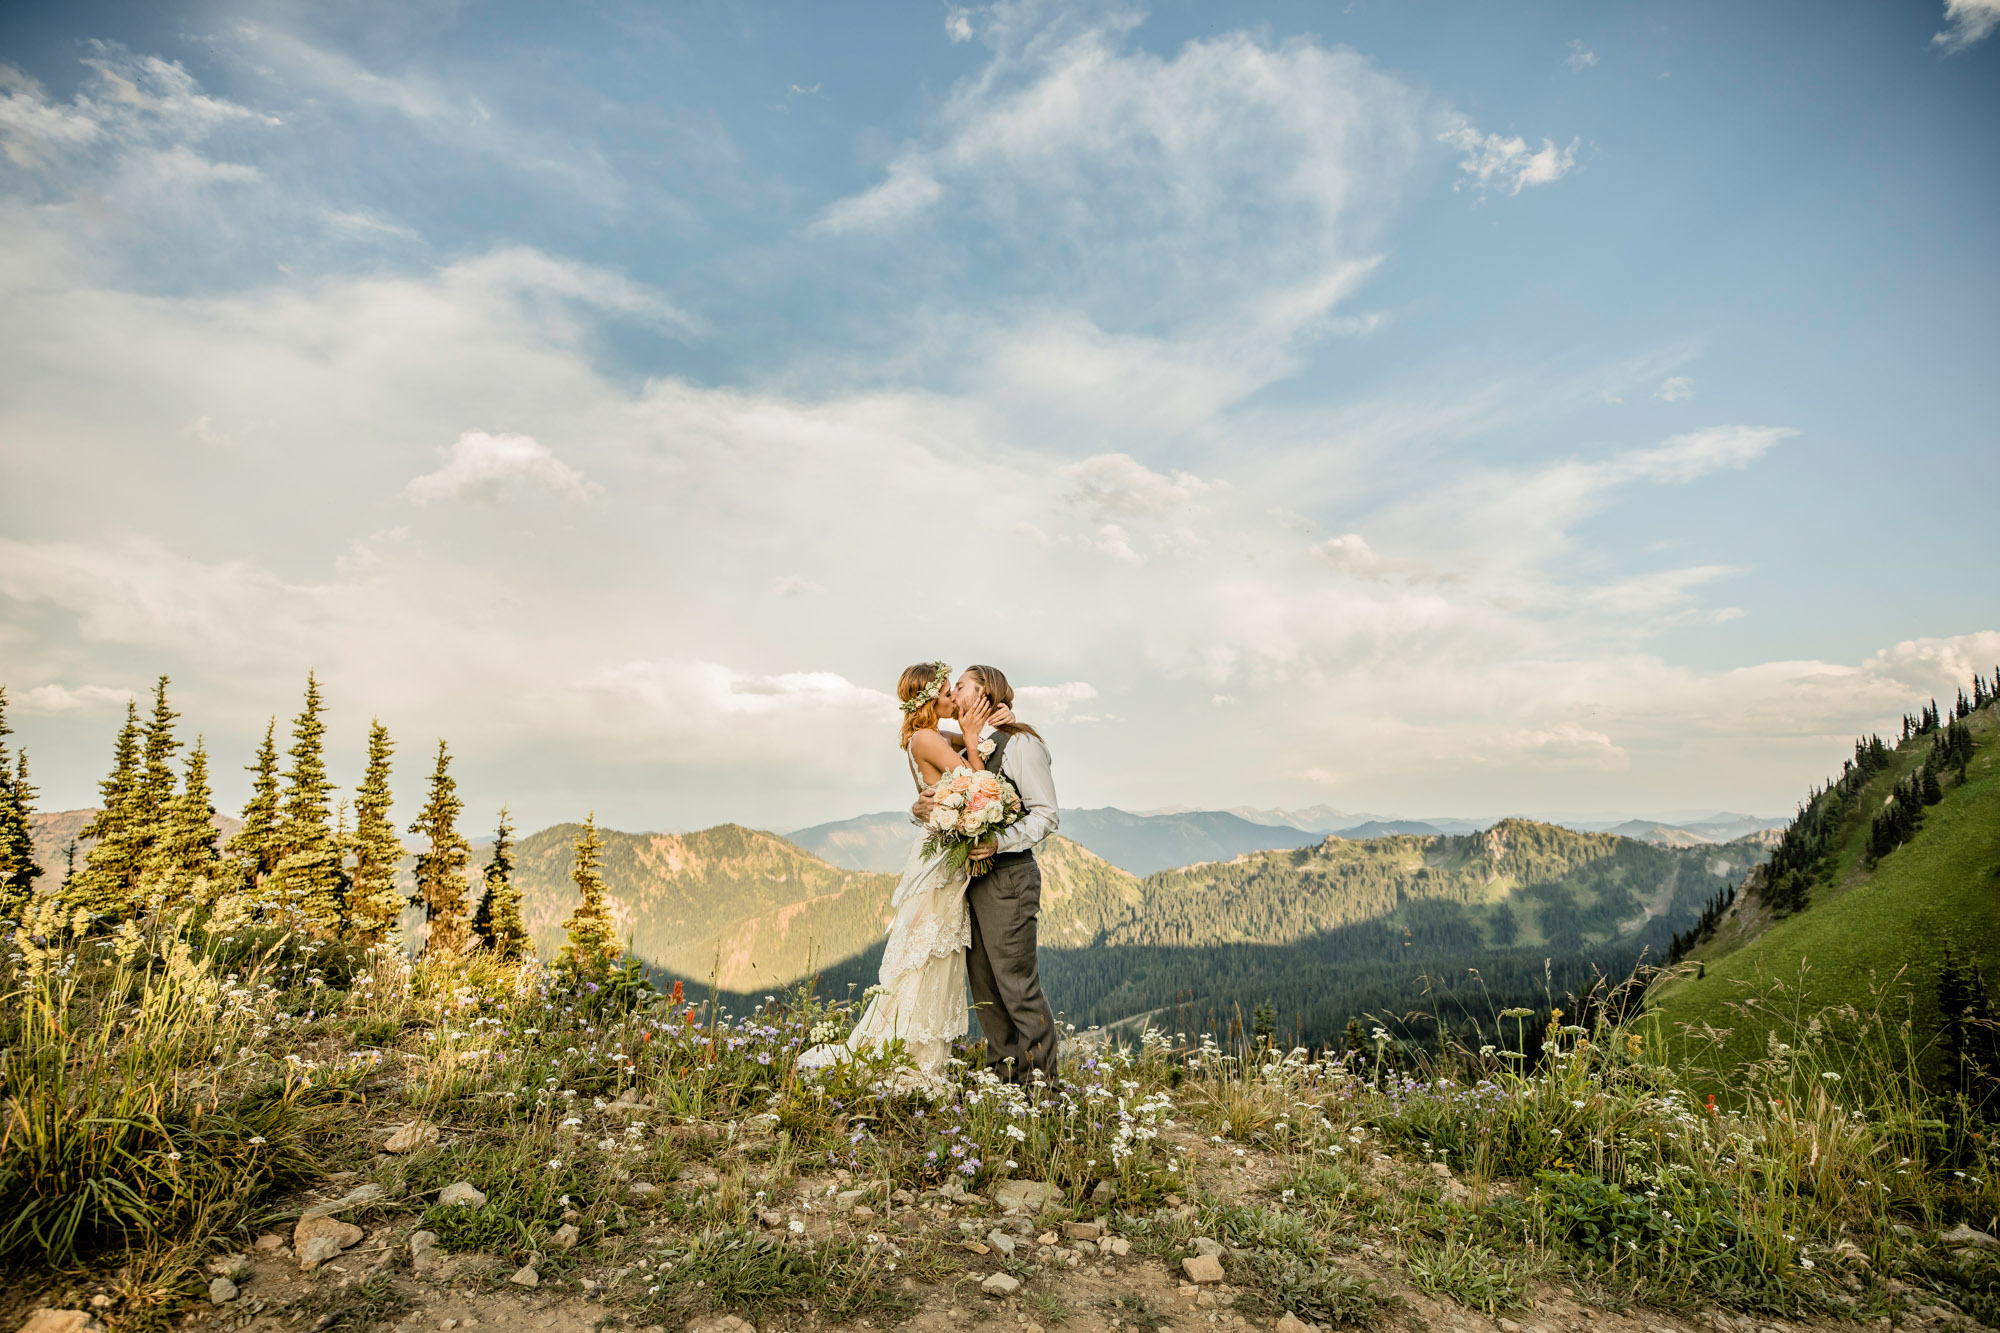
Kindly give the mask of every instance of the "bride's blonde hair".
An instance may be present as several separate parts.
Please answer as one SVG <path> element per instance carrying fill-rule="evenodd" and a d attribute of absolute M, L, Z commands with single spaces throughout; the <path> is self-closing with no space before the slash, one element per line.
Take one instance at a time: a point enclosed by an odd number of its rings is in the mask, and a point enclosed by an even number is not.
<path fill-rule="evenodd" d="M 897 693 L 900 702 L 906 705 L 930 688 L 940 672 L 948 670 L 942 662 L 935 661 L 911 665 L 902 672 L 898 682 Z M 905 708 L 901 728 L 900 744 L 906 748 L 915 732 L 937 726 L 939 697 L 944 691 L 940 688 L 914 706 Z"/>

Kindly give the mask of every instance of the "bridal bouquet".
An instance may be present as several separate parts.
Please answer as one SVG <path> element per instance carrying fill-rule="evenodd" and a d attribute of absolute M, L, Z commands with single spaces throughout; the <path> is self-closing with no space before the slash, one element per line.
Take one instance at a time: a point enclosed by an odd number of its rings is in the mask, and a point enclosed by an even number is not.
<path fill-rule="evenodd" d="M 943 775 L 930 791 L 935 802 L 927 823 L 928 831 L 922 851 L 927 858 L 943 850 L 953 871 L 966 869 L 976 842 L 1019 820 L 1024 812 L 1022 801 L 1011 783 L 999 774 L 960 767 Z M 991 867 L 989 860 L 971 866 L 971 875 L 985 874 Z"/>

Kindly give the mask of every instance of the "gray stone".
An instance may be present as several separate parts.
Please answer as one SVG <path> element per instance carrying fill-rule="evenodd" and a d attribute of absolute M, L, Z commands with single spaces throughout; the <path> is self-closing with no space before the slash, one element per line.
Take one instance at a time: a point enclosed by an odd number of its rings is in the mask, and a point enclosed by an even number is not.
<path fill-rule="evenodd" d="M 350 1248 L 361 1241 L 364 1233 L 360 1227 L 325 1215 L 301 1217 L 295 1228 L 292 1240 L 294 1252 L 302 1258 L 306 1248 L 311 1242 L 322 1237 L 333 1239 L 338 1251 Z"/>
<path fill-rule="evenodd" d="M 1095 1202 L 1102 1204 L 1113 1202 L 1118 1196 L 1118 1188 L 1114 1181 L 1107 1179 L 1099 1182 L 1093 1190 L 1090 1197 Z"/>
<path fill-rule="evenodd" d="M 1198 1285 L 1222 1282 L 1225 1275 L 1219 1258 L 1210 1254 L 1199 1254 L 1182 1260 L 1182 1268 L 1189 1281 Z"/>
<path fill-rule="evenodd" d="M 2000 1240 L 1985 1232 L 1974 1229 L 1967 1224 L 1961 1223 L 1950 1231 L 1942 1234 L 1939 1240 L 1948 1247 L 1962 1247 L 1987 1250 L 2000 1250 Z"/>
<path fill-rule="evenodd" d="M 421 1120 L 412 1120 L 395 1131 L 383 1145 L 383 1152 L 396 1155 L 409 1154 L 434 1145 L 439 1141 L 440 1132 L 437 1126 Z"/>
<path fill-rule="evenodd" d="M 990 1275 L 981 1284 L 982 1291 L 989 1295 L 1002 1296 L 1012 1295 L 1020 1289 L 1021 1284 L 1017 1278 L 1003 1272 Z"/>
<path fill-rule="evenodd" d="M 1083 1258 L 1095 1258 L 1099 1250 L 1096 1243 L 1088 1240 L 1078 1240 L 1073 1242 L 1076 1253 Z"/>
<path fill-rule="evenodd" d="M 1032 1213 L 1039 1212 L 1055 1203 L 1061 1194 L 1054 1186 L 1042 1182 L 1015 1180 L 1008 1180 L 997 1185 L 993 1191 L 994 1202 L 1004 1210 L 1019 1209 Z"/>
<path fill-rule="evenodd" d="M 1276 1333 L 1310 1333 L 1311 1326 L 1287 1311 L 1278 1321 L 1274 1327 Z M 1501 1333 L 1507 1333 L 1504 1328 Z"/>
<path fill-rule="evenodd" d="M 240 1284 L 248 1280 L 254 1270 L 248 1255 L 233 1253 L 220 1256 L 210 1261 L 208 1271 L 215 1275 L 228 1278 L 234 1282 Z"/>
<path fill-rule="evenodd" d="M 574 1250 L 580 1241 L 580 1231 L 574 1224 L 565 1224 L 554 1233 L 550 1242 L 555 1249 L 563 1251 Z"/>
<path fill-rule="evenodd" d="M 103 1333 L 103 1325 L 86 1311 L 42 1307 L 32 1311 L 18 1333 Z"/>
<path fill-rule="evenodd" d="M 478 1209 L 486 1203 L 486 1195 L 469 1182 L 461 1181 L 447 1186 L 441 1191 L 438 1199 L 439 1205 L 450 1206 L 462 1205 Z"/>
<path fill-rule="evenodd" d="M 385 1187 L 375 1183 L 368 1183 L 355 1188 L 337 1200 L 312 1204 L 305 1209 L 302 1216 L 306 1217 L 336 1215 L 383 1201 L 386 1196 Z"/>
<path fill-rule="evenodd" d="M 1014 1254 L 1016 1243 L 1013 1238 L 996 1228 L 988 1232 L 986 1239 L 987 1244 L 1000 1253 L 1004 1257 L 1010 1257 Z"/>
<path fill-rule="evenodd" d="M 1066 1237 L 1072 1240 L 1095 1241 L 1101 1237 L 1103 1229 L 1100 1224 L 1092 1222 L 1072 1222 L 1063 1223 L 1063 1230 Z"/>
<path fill-rule="evenodd" d="M 533 1289 L 538 1286 L 540 1280 L 539 1275 L 535 1268 L 524 1265 L 510 1276 L 509 1280 L 512 1284 Z"/>
<path fill-rule="evenodd" d="M 429 1274 L 441 1260 L 436 1233 L 428 1230 L 420 1230 L 413 1233 L 409 1242 L 413 1270 L 420 1276 Z"/>
<path fill-rule="evenodd" d="M 209 1298 L 212 1304 L 219 1306 L 236 1300 L 240 1292 L 235 1282 L 225 1276 L 216 1276 L 209 1285 Z"/>
<path fill-rule="evenodd" d="M 337 1239 L 329 1235 L 318 1235 L 298 1251 L 298 1261 L 302 1271 L 312 1272 L 324 1263 L 339 1256 L 342 1248 Z"/>
<path fill-rule="evenodd" d="M 658 1199 L 663 1192 L 659 1186 L 649 1182 L 635 1180 L 627 1187 L 627 1191 L 632 1198 L 641 1202 L 650 1202 Z"/>
<path fill-rule="evenodd" d="M 1198 1255 L 1218 1257 L 1226 1253 L 1226 1248 L 1222 1243 L 1210 1238 L 1197 1236 L 1191 1239 L 1189 1246 Z"/>

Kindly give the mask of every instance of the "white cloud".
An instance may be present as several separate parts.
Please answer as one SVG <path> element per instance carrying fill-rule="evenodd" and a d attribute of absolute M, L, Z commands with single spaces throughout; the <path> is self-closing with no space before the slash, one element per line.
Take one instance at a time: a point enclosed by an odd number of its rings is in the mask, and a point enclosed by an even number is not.
<path fill-rule="evenodd" d="M 1312 547 L 1313 552 L 1341 571 L 1357 578 L 1378 580 L 1393 574 L 1419 572 L 1426 568 L 1422 562 L 1387 558 L 1378 555 L 1360 534 L 1349 533 L 1328 539 Z"/>
<path fill-rule="evenodd" d="M 58 684 L 48 684 L 27 689 L 11 699 L 23 713 L 60 714 L 111 708 L 121 706 L 134 696 L 131 691 L 95 685 L 68 687 Z"/>
<path fill-rule="evenodd" d="M 1573 170 L 1580 140 L 1573 139 L 1567 147 L 1558 147 L 1553 140 L 1544 138 L 1539 149 L 1531 148 L 1523 137 L 1481 133 L 1462 118 L 1438 135 L 1439 141 L 1457 148 L 1463 155 L 1459 167 L 1468 179 L 1460 184 L 1468 184 L 1481 193 L 1494 190 L 1517 196 L 1526 188 L 1553 183 Z"/>
<path fill-rule="evenodd" d="M 1987 37 L 2000 27 L 2000 0 L 1946 0 L 1944 15 L 1948 27 L 1934 35 L 1932 42 L 1950 52 L 1956 52 Z"/>
<path fill-rule="evenodd" d="M 942 188 L 928 170 L 916 162 L 899 161 L 891 165 L 887 179 L 862 194 L 838 201 L 814 225 L 814 229 L 832 234 L 881 230 L 903 222 L 926 209 L 942 197 Z"/>
<path fill-rule="evenodd" d="M 1073 706 L 1098 698 L 1098 691 L 1088 682 L 1073 681 L 1051 686 L 1016 686 L 1015 712 L 1019 718 L 1030 723 L 1060 721 L 1071 717 Z"/>
<path fill-rule="evenodd" d="M 1685 400 L 1694 396 L 1694 381 L 1689 377 L 1675 376 L 1665 379 L 1653 394 L 1655 398 L 1671 403 Z"/>
<path fill-rule="evenodd" d="M 1719 426 L 1671 437 L 1656 448 L 1633 451 L 1608 465 L 1608 476 L 1629 475 L 1662 482 L 1685 482 L 1718 470 L 1745 468 L 1779 442 L 1798 434 L 1790 428 L 1735 426 Z"/>
<path fill-rule="evenodd" d="M 1220 484 L 1177 470 L 1169 474 L 1156 473 L 1125 453 L 1100 454 L 1057 469 L 1057 475 L 1076 483 L 1069 497 L 1074 501 L 1089 506 L 1100 519 L 1109 516 L 1151 517 L 1193 509 L 1194 497 Z"/>
<path fill-rule="evenodd" d="M 557 459 L 549 449 L 531 437 L 471 430 L 462 433 L 450 448 L 445 463 L 435 471 L 411 479 L 402 490 L 405 497 L 421 505 L 448 499 L 487 501 L 499 500 L 502 491 L 516 482 L 546 488 L 577 502 L 586 499 L 591 488 L 580 473 Z"/>
<path fill-rule="evenodd" d="M 1586 46 L 1582 39 L 1571 39 L 1568 45 L 1568 52 L 1564 62 L 1571 71 L 1578 72 L 1596 65 L 1600 62 L 1597 54 Z"/>
<path fill-rule="evenodd" d="M 1494 746 L 1499 750 L 1513 755 L 1526 751 L 1562 763 L 1607 770 L 1620 770 L 1630 766 L 1630 754 L 1615 744 L 1608 734 L 1565 721 L 1548 726 L 1503 732 L 1494 738 Z"/>
<path fill-rule="evenodd" d="M 778 579 L 772 586 L 773 594 L 779 596 L 793 596 L 805 594 L 819 594 L 825 591 L 822 585 L 797 575 L 786 575 Z"/>
<path fill-rule="evenodd" d="M 955 6 L 947 10 L 946 21 L 946 32 L 949 40 L 956 44 L 971 40 L 975 34 L 972 18 L 972 11 L 964 7 Z"/>

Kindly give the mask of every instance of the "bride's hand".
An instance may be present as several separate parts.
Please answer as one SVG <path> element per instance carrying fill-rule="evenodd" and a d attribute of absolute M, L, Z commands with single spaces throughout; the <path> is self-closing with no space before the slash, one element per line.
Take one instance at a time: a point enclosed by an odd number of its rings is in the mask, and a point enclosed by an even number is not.
<path fill-rule="evenodd" d="M 994 709 L 990 701 L 982 696 L 961 712 L 959 718 L 960 730 L 967 739 L 968 746 L 974 743 L 993 716 Z"/>

